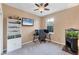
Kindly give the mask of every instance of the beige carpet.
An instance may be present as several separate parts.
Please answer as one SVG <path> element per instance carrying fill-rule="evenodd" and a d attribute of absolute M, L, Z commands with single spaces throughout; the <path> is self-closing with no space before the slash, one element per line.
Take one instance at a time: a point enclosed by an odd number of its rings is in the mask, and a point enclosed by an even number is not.
<path fill-rule="evenodd" d="M 63 46 L 53 43 L 49 42 L 43 43 L 38 43 L 40 42 L 34 43 L 32 43 L 34 42 L 27 44 L 22 47 L 22 48 L 12 52 L 6 54 L 9 55 L 68 55 L 70 54 L 62 50 Z"/>

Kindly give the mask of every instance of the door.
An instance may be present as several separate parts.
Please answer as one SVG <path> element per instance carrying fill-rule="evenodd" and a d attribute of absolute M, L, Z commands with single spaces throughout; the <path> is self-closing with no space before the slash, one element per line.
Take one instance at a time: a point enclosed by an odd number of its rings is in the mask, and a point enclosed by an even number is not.
<path fill-rule="evenodd" d="M 3 54 L 3 16 L 1 7 L 1 3 L 0 6 L 0 56 L 2 52 Z"/>
<path fill-rule="evenodd" d="M 0 13 L 0 55 L 3 51 L 3 24 L 2 13 Z"/>

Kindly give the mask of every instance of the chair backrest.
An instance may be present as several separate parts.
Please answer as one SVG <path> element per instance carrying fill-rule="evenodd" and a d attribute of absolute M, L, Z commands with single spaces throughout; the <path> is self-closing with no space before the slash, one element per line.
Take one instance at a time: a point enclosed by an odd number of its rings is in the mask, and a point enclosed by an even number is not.
<path fill-rule="evenodd" d="M 46 33 L 48 33 L 50 32 L 46 29 L 44 29 L 45 34 Z"/>
<path fill-rule="evenodd" d="M 46 32 L 45 34 L 44 30 L 39 30 L 38 35 L 39 33 L 39 39 L 41 40 L 45 40 L 46 36 Z"/>

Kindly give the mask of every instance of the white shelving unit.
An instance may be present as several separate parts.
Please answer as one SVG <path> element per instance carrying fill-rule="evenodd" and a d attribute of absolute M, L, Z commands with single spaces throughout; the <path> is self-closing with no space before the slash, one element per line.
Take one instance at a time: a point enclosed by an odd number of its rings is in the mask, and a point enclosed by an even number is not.
<path fill-rule="evenodd" d="M 8 27 L 7 25 L 7 39 L 8 37 L 7 42 L 7 52 L 11 52 L 22 47 L 22 44 L 21 39 L 22 41 L 21 34 L 21 20 L 13 19 L 9 19 L 8 17 L 7 23 Z"/>

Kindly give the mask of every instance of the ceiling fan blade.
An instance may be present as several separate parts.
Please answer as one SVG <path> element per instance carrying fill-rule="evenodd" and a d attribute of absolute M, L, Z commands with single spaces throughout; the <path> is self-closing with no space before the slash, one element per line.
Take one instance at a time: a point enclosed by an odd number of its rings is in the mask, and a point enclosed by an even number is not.
<path fill-rule="evenodd" d="M 35 11 L 39 10 L 37 9 L 33 10 Z"/>
<path fill-rule="evenodd" d="M 47 7 L 48 5 L 48 3 L 44 4 L 44 7 Z"/>
<path fill-rule="evenodd" d="M 51 10 L 47 8 L 43 9 L 48 11 Z"/>
<path fill-rule="evenodd" d="M 35 3 L 35 4 L 38 8 L 39 6 L 40 5 Z"/>

